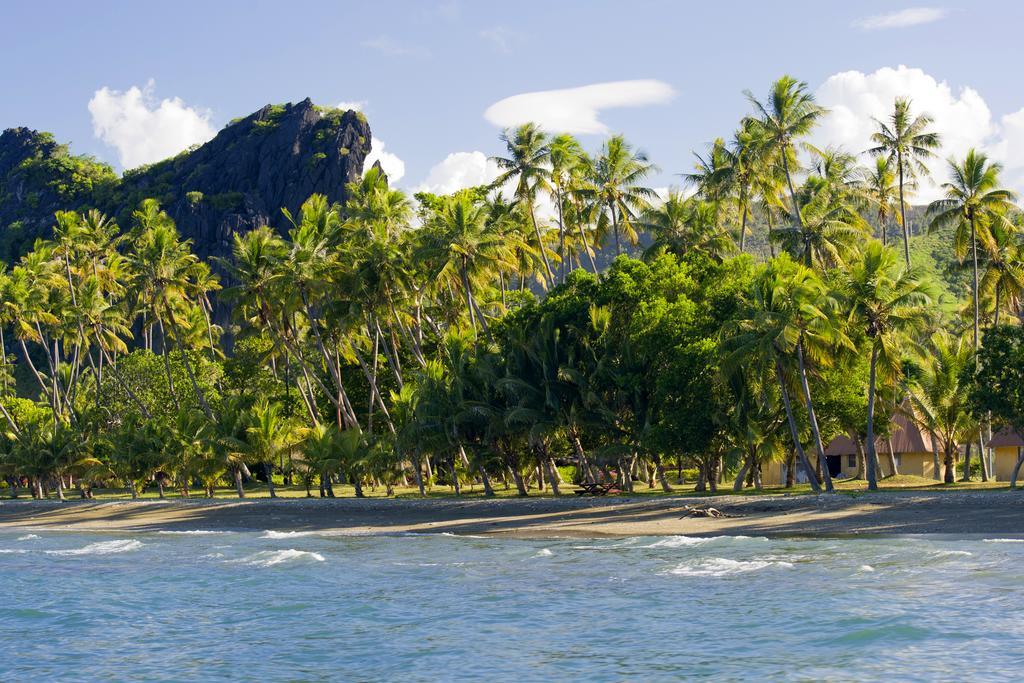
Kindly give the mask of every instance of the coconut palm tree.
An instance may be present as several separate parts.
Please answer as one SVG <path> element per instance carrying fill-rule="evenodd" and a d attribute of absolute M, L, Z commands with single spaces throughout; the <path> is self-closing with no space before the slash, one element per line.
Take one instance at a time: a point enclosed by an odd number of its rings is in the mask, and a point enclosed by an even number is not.
<path fill-rule="evenodd" d="M 264 397 L 253 406 L 251 423 L 247 430 L 247 439 L 254 462 L 263 463 L 270 497 L 275 499 L 276 495 L 273 480 L 273 462 L 289 442 L 293 428 L 282 414 L 280 404 L 268 400 Z"/>
<path fill-rule="evenodd" d="M 559 231 L 559 282 L 564 282 L 568 270 L 568 255 L 566 251 L 566 213 L 571 200 L 570 191 L 575 177 L 579 172 L 584 160 L 584 153 L 577 139 L 569 134 L 561 134 L 553 137 L 550 141 L 548 159 L 550 166 L 550 179 L 549 190 L 556 209 Z"/>
<path fill-rule="evenodd" d="M 935 438 L 943 456 L 943 479 L 945 483 L 953 483 L 955 479 L 955 458 L 959 444 L 970 442 L 977 430 L 977 424 L 970 411 L 967 388 L 963 384 L 974 364 L 974 353 L 964 337 L 951 335 L 942 329 L 932 335 L 926 346 L 926 354 L 914 379 L 910 384 L 908 394 L 913 410 L 912 417 Z"/>
<path fill-rule="evenodd" d="M 872 167 L 863 169 L 860 183 L 861 197 L 874 214 L 880 239 L 883 245 L 887 245 L 887 237 L 888 227 L 895 217 L 897 224 L 902 225 L 902 215 L 899 211 L 899 194 L 896 175 L 892 164 L 886 156 L 877 156 Z"/>
<path fill-rule="evenodd" d="M 867 445 L 867 476 L 869 489 L 876 490 L 878 465 L 874 427 L 876 389 L 879 373 L 892 382 L 903 377 L 903 358 L 917 350 L 916 336 L 926 329 L 932 317 L 931 305 L 934 299 L 934 287 L 917 268 L 904 268 L 895 253 L 876 240 L 872 240 L 864 249 L 860 258 L 841 274 L 841 288 L 844 298 L 843 304 L 850 310 L 848 321 L 852 327 L 859 328 L 866 336 L 870 352 L 866 437 Z"/>
<path fill-rule="evenodd" d="M 979 304 L 980 295 L 979 254 L 979 241 L 984 247 L 993 243 L 993 227 L 998 226 L 1013 231 L 1006 214 L 1012 209 L 1016 194 L 1010 190 L 1001 188 L 999 175 L 1003 167 L 998 163 L 990 161 L 985 154 L 971 149 L 960 164 L 954 159 L 949 160 L 950 181 L 942 185 L 945 197 L 929 204 L 928 212 L 932 217 L 928 230 L 950 227 L 955 228 L 954 249 L 956 254 L 962 261 L 969 251 L 971 257 L 973 281 L 972 287 L 973 307 L 973 346 L 976 353 L 980 344 L 980 327 Z"/>
<path fill-rule="evenodd" d="M 536 215 L 536 194 L 547 186 L 550 176 L 549 164 L 550 158 L 549 142 L 544 132 L 535 123 L 528 123 L 520 126 L 513 131 L 502 132 L 501 140 L 506 144 L 507 157 L 491 157 L 504 172 L 493 182 L 493 187 L 500 187 L 509 182 L 515 182 L 514 195 L 519 203 L 526 207 L 539 245 L 548 285 L 552 286 L 555 281 L 554 274 L 543 246 L 544 242 Z"/>
<path fill-rule="evenodd" d="M 795 143 L 810 132 L 827 111 L 816 104 L 805 83 L 786 75 L 773 84 L 767 100 L 763 104 L 749 91 L 744 93 L 757 112 L 756 125 L 762 128 L 763 134 L 774 145 L 776 154 L 781 163 L 791 199 L 792 213 L 798 227 L 802 227 L 802 217 L 799 210 L 792 173 L 796 166 Z"/>
<path fill-rule="evenodd" d="M 857 248 L 870 234 L 870 227 L 849 203 L 834 201 L 829 192 L 814 195 L 805 205 L 799 207 L 800 220 L 796 226 L 775 229 L 772 236 L 786 251 L 809 268 L 816 268 L 823 272 L 841 265 L 852 255 L 857 254 Z"/>
<path fill-rule="evenodd" d="M 593 166 L 589 196 L 594 203 L 602 208 L 599 218 L 613 232 L 617 255 L 621 254 L 620 235 L 625 237 L 631 245 L 637 244 L 639 238 L 633 226 L 637 216 L 644 211 L 657 196 L 653 189 L 640 184 L 658 168 L 649 161 L 646 154 L 634 150 L 621 135 L 611 136 L 603 145 L 600 154 Z"/>
<path fill-rule="evenodd" d="M 808 363 L 813 360 L 825 361 L 825 348 L 845 341 L 835 328 L 829 312 L 821 304 L 827 301 L 824 284 L 814 272 L 783 254 L 768 263 L 757 276 L 744 311 L 722 329 L 727 354 L 722 366 L 728 376 L 744 368 L 759 368 L 767 373 L 773 372 L 778 383 L 793 445 L 814 491 L 821 492 L 821 486 L 803 448 L 791 402 L 791 384 L 794 374 L 800 383 L 827 489 L 832 489 L 808 383 Z"/>
<path fill-rule="evenodd" d="M 687 198 L 679 191 L 672 188 L 664 202 L 644 212 L 637 224 L 653 238 L 652 245 L 645 251 L 645 259 L 663 251 L 669 251 L 680 257 L 693 253 L 703 254 L 719 262 L 736 251 L 736 245 L 726 230 L 717 225 L 717 207 L 711 203 L 693 198 Z"/>
<path fill-rule="evenodd" d="M 893 112 L 888 122 L 876 121 L 878 129 L 872 136 L 872 141 L 876 146 L 869 149 L 868 154 L 887 157 L 890 163 L 895 162 L 899 183 L 900 223 L 903 229 L 904 256 L 907 267 L 910 267 L 909 236 L 909 227 L 906 220 L 905 201 L 906 180 L 912 181 L 919 176 L 928 176 L 929 170 L 925 161 L 934 157 L 934 151 L 941 146 L 940 134 L 927 130 L 934 120 L 926 113 L 913 118 L 911 111 L 911 101 L 906 98 L 895 98 Z"/>
<path fill-rule="evenodd" d="M 1024 249 L 1018 241 L 1019 234 L 1014 226 L 1006 222 L 999 221 L 989 227 L 990 239 L 985 246 L 986 258 L 985 269 L 980 281 L 980 289 L 982 296 L 992 303 L 993 311 L 992 325 L 999 325 L 1001 312 L 1005 309 L 1010 312 L 1019 312 L 1024 291 Z"/>
<path fill-rule="evenodd" d="M 478 323 L 486 334 L 490 334 L 489 326 L 476 298 L 474 284 L 486 279 L 495 269 L 514 267 L 512 261 L 517 245 L 493 223 L 488 220 L 488 212 L 486 206 L 476 203 L 466 193 L 459 193 L 445 199 L 441 208 L 431 219 L 427 227 L 431 231 L 427 244 L 428 255 L 437 261 L 439 269 L 434 276 L 441 281 L 456 276 L 462 289 L 470 322 L 475 329 Z"/>

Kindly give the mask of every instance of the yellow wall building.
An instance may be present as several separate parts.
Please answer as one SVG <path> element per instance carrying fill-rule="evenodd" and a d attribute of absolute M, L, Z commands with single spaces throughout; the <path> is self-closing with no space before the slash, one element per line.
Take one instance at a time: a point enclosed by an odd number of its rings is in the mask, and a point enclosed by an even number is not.
<path fill-rule="evenodd" d="M 881 476 L 892 475 L 889 463 L 889 442 L 891 442 L 899 473 L 935 479 L 934 457 L 930 435 L 923 431 L 900 410 L 892 417 L 890 439 L 879 438 L 875 442 Z M 851 478 L 857 475 L 857 447 L 849 436 L 839 436 L 829 443 L 825 450 L 831 476 L 835 478 Z M 762 464 L 762 485 L 767 486 L 784 486 L 786 479 L 786 465 L 780 461 Z M 798 483 L 808 481 L 798 462 L 795 478 Z M 813 465 L 816 457 L 813 448 L 807 450 L 807 454 Z"/>
<path fill-rule="evenodd" d="M 993 451 L 993 472 L 997 481 L 1010 481 L 1013 469 L 1024 446 L 1024 439 L 1012 429 L 1002 429 L 994 435 L 989 444 Z M 1024 475 L 1024 466 L 1018 477 L 1018 482 Z"/>

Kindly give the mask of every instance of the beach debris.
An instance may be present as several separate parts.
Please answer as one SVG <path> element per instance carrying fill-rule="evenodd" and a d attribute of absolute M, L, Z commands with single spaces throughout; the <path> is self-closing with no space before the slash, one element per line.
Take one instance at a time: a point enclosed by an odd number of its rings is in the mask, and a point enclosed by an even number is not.
<path fill-rule="evenodd" d="M 693 517 L 716 518 L 722 518 L 732 516 L 708 505 L 698 506 L 692 506 L 688 505 L 683 508 L 684 514 L 681 518 Z"/>

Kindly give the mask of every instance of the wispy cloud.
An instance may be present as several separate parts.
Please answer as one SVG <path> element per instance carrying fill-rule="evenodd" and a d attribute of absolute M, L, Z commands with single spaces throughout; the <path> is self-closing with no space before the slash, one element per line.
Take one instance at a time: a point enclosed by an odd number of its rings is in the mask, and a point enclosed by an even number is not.
<path fill-rule="evenodd" d="M 479 31 L 478 36 L 486 42 L 497 52 L 505 54 L 511 54 L 513 45 L 521 38 L 521 35 L 502 26 L 498 26 Z"/>
<path fill-rule="evenodd" d="M 394 57 L 413 56 L 425 57 L 429 55 L 429 51 L 421 47 L 406 44 L 390 36 L 383 35 L 373 38 L 361 42 L 363 46 L 379 52 L 385 55 Z"/>
<path fill-rule="evenodd" d="M 853 22 L 853 26 L 865 30 L 883 30 L 910 27 L 935 22 L 945 18 L 949 13 L 949 9 L 930 7 L 913 7 L 893 12 L 860 18 Z"/>
<path fill-rule="evenodd" d="M 506 98 L 491 105 L 484 113 L 485 118 L 494 125 L 501 127 L 510 127 L 531 121 L 550 131 L 589 134 L 606 134 L 609 128 L 599 119 L 600 112 L 605 109 L 624 107 L 633 107 L 665 103 L 676 94 L 671 86 L 661 81 L 648 79 L 635 80 L 600 83 L 574 88 L 523 93 Z"/>

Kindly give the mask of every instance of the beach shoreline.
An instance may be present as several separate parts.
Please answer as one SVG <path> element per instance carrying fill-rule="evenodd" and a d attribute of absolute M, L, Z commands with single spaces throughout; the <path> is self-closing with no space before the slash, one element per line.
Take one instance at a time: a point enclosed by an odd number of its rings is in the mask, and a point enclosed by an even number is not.
<path fill-rule="evenodd" d="M 0 500 L 0 529 L 20 528 L 110 531 L 184 531 L 207 530 L 261 531 L 303 531 L 346 534 L 439 533 L 522 537 L 585 537 L 751 535 L 772 537 L 930 534 L 995 536 L 1024 539 L 1024 496 L 1016 492 L 882 492 L 868 495 L 663 497 L 477 499 L 301 499 L 129 501 L 125 502 Z M 725 517 L 695 517 L 689 508 L 710 506 L 724 513 Z"/>

